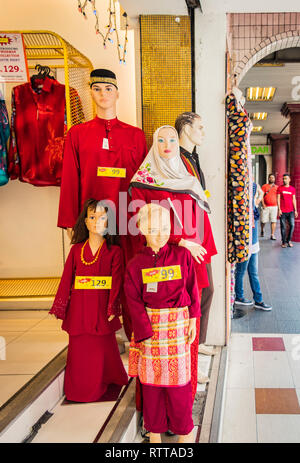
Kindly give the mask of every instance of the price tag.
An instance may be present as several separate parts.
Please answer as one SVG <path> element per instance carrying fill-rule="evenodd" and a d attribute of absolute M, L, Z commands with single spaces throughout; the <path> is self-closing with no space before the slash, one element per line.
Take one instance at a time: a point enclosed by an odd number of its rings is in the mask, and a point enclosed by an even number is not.
<path fill-rule="evenodd" d="M 126 168 L 105 167 L 98 167 L 97 170 L 97 176 L 109 177 L 113 177 L 126 178 Z"/>
<path fill-rule="evenodd" d="M 108 151 L 109 147 L 109 143 L 107 138 L 103 138 L 103 142 L 102 147 L 103 149 L 107 149 Z"/>
<path fill-rule="evenodd" d="M 211 194 L 210 194 L 209 190 L 205 190 L 204 193 L 208 199 L 209 197 L 210 199 Z"/>
<path fill-rule="evenodd" d="M 91 276 L 76 276 L 75 279 L 75 283 L 74 288 L 77 289 L 111 289 L 112 283 L 112 277 L 99 276 L 95 277 Z"/>
<path fill-rule="evenodd" d="M 143 283 L 147 283 L 145 284 L 156 282 L 161 282 L 175 280 L 180 279 L 182 278 L 181 271 L 181 266 L 179 265 L 174 265 L 176 266 L 157 267 L 153 268 L 143 269 L 142 270 Z"/>
<path fill-rule="evenodd" d="M 24 46 L 23 38 L 22 34 L 18 33 L 0 33 L 0 81 L 16 83 L 19 82 L 25 82 L 29 81 L 29 76 L 27 63 Z"/>

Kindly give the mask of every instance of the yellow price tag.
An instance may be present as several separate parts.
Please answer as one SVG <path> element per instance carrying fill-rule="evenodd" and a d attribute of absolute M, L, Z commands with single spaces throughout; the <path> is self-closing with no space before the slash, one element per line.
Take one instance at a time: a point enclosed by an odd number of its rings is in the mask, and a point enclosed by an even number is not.
<path fill-rule="evenodd" d="M 126 178 L 126 168 L 108 167 L 98 167 L 97 170 L 97 176 L 109 177 L 113 177 Z"/>
<path fill-rule="evenodd" d="M 204 193 L 205 194 L 208 199 L 211 195 L 209 191 L 210 190 L 205 190 Z"/>
<path fill-rule="evenodd" d="M 160 282 L 180 279 L 182 278 L 181 271 L 181 266 L 179 265 L 174 265 L 176 266 L 156 267 L 154 268 L 142 269 L 143 284 L 144 283 Z"/>
<path fill-rule="evenodd" d="M 99 276 L 95 277 L 91 276 L 76 276 L 75 279 L 75 283 L 74 288 L 77 289 L 111 289 L 112 283 L 112 277 Z"/>

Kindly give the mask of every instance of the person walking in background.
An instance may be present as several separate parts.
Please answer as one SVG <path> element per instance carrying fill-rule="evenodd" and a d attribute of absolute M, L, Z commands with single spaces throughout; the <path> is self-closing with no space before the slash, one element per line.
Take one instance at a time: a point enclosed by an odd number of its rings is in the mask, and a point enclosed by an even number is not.
<path fill-rule="evenodd" d="M 253 293 L 254 303 L 254 307 L 261 310 L 268 311 L 272 310 L 272 307 L 264 302 L 263 300 L 258 273 L 258 255 L 259 249 L 258 231 L 259 215 L 258 206 L 261 200 L 261 194 L 260 196 L 258 185 L 253 182 L 253 217 L 252 240 L 252 245 L 250 249 L 250 256 L 248 260 L 240 263 L 236 263 L 235 290 L 236 295 L 235 300 L 235 306 L 240 305 L 249 306 L 253 305 L 253 301 L 247 300 L 244 296 L 243 280 L 247 270 L 251 288 Z"/>
<path fill-rule="evenodd" d="M 277 217 L 278 213 L 277 198 L 277 193 L 278 185 L 275 184 L 275 175 L 271 173 L 268 177 L 268 183 L 263 185 L 262 188 L 263 193 L 262 204 L 261 227 L 261 236 L 264 237 L 264 227 L 266 223 L 270 222 L 271 226 L 271 233 L 270 240 L 276 240 L 275 233 L 276 229 Z"/>
<path fill-rule="evenodd" d="M 280 186 L 277 191 L 277 195 L 278 213 L 280 218 L 280 222 L 281 234 L 282 242 L 281 247 L 285 248 L 288 247 L 294 247 L 291 241 L 295 225 L 295 217 L 298 217 L 297 205 L 296 200 L 296 191 L 294 187 L 290 185 L 290 177 L 287 173 L 283 175 L 283 185 Z M 289 225 L 288 233 L 286 227 L 286 221 Z"/>

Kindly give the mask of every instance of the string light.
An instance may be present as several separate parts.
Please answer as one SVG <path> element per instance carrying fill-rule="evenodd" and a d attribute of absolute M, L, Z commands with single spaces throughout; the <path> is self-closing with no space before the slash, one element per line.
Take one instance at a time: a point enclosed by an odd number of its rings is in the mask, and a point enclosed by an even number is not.
<path fill-rule="evenodd" d="M 107 30 L 105 34 L 100 30 L 99 19 L 99 13 L 96 7 L 96 0 L 77 0 L 78 6 L 78 11 L 87 19 L 86 7 L 90 4 L 94 14 L 96 22 L 95 23 L 95 32 L 102 40 L 103 46 L 106 50 L 106 45 L 108 40 L 113 45 L 114 41 L 110 36 L 115 32 L 119 63 L 121 64 L 125 64 L 126 55 L 127 53 L 128 31 L 128 17 L 126 12 L 122 13 L 125 20 L 125 30 L 124 45 L 120 44 L 119 34 L 117 26 L 116 15 L 116 0 L 109 0 L 108 15 L 108 24 L 106 27 Z M 120 52 L 123 50 L 123 53 Z"/>

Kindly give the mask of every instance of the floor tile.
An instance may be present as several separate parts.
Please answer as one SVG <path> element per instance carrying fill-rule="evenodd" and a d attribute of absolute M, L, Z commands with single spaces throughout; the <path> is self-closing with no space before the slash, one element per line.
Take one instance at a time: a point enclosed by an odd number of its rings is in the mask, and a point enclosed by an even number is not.
<path fill-rule="evenodd" d="M 55 414 L 50 419 L 40 430 L 32 442 L 35 443 L 92 443 L 115 403 L 113 402 L 102 402 L 96 403 L 80 404 L 64 406 L 58 405 L 50 412 Z"/>
<path fill-rule="evenodd" d="M 35 374 L 60 352 L 68 345 L 68 337 L 67 333 L 60 331 L 34 332 L 29 331 L 23 334 L 15 340 L 9 343 L 6 349 L 6 360 L 0 362 L 0 374 Z"/>
<path fill-rule="evenodd" d="M 229 348 L 230 352 L 237 351 L 241 352 L 242 351 L 246 351 L 250 352 L 252 349 L 252 345 L 251 341 L 252 337 L 250 334 L 232 333 L 231 334 L 229 344 Z"/>
<path fill-rule="evenodd" d="M 255 388 L 256 414 L 300 414 L 300 408 L 296 391 L 293 387 L 288 389 L 284 388 Z"/>
<path fill-rule="evenodd" d="M 234 351 L 229 351 L 228 365 L 227 388 L 247 388 L 254 387 L 254 378 L 253 359 L 253 355 L 251 351 L 240 351 L 242 352 Z"/>
<path fill-rule="evenodd" d="M 295 388 L 300 388 L 300 345 L 298 344 L 292 351 L 288 352 L 288 359 L 294 383 Z"/>
<path fill-rule="evenodd" d="M 300 415 L 257 415 L 257 425 L 258 443 L 300 443 Z"/>
<path fill-rule="evenodd" d="M 282 335 L 286 349 L 286 351 L 295 351 L 299 353 L 299 358 L 300 356 L 300 335 L 299 333 L 297 334 L 284 334 Z"/>
<path fill-rule="evenodd" d="M 255 443 L 257 438 L 256 435 L 256 426 L 255 403 L 254 389 L 226 389 L 226 395 L 224 413 L 222 443 Z"/>
<path fill-rule="evenodd" d="M 4 319 L 42 319 L 48 316 L 48 310 L 0 310 L 0 327 L 1 325 L 1 320 Z"/>
<path fill-rule="evenodd" d="M 10 318 L 4 319 L 6 318 L 1 318 L 0 321 L 0 333 L 10 331 L 27 331 L 32 328 L 39 323 L 40 320 L 36 318 L 29 319 L 27 318 L 22 318 L 18 319 Z"/>
<path fill-rule="evenodd" d="M 252 339 L 253 351 L 285 351 L 285 346 L 282 338 L 280 337 L 253 337 Z"/>
<path fill-rule="evenodd" d="M 273 352 L 257 351 L 253 352 L 254 364 L 254 372 L 255 388 L 290 388 L 294 387 L 294 384 L 287 356 L 287 352 Z"/>
<path fill-rule="evenodd" d="M 0 375 L 0 407 L 11 397 L 23 386 L 31 379 L 32 379 L 33 375 Z"/>
<path fill-rule="evenodd" d="M 300 321 L 288 320 L 279 320 L 277 321 L 278 327 L 278 332 L 281 333 L 300 333 Z"/>

